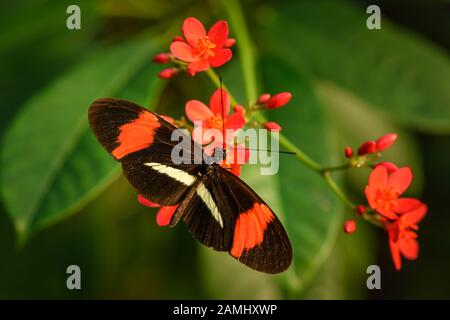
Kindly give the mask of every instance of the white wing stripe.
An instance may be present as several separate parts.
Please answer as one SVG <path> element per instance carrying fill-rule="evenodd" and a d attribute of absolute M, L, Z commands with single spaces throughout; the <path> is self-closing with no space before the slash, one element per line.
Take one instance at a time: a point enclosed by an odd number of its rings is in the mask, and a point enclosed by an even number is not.
<path fill-rule="evenodd" d="M 172 178 L 173 179 L 178 181 L 182 183 L 187 186 L 191 186 L 195 181 L 196 180 L 195 176 L 191 175 L 184 171 L 179 169 L 175 168 L 162 164 L 154 162 L 149 162 L 151 163 L 145 163 L 143 164 L 155 170 Z"/>
<path fill-rule="evenodd" d="M 219 223 L 222 228 L 223 228 L 223 221 L 219 211 L 210 193 L 204 185 L 203 183 L 199 183 L 199 184 L 196 190 L 197 195 L 200 197 L 210 211 L 215 220 Z"/>

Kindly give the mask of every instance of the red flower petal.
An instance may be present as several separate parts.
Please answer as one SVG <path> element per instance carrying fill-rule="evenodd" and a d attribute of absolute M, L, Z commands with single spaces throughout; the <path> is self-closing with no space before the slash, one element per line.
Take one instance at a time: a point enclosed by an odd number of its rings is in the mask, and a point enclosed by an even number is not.
<path fill-rule="evenodd" d="M 376 199 L 375 201 L 376 195 L 376 189 L 370 186 L 366 186 L 365 190 L 365 194 L 369 204 L 372 209 L 375 209 L 376 207 Z"/>
<path fill-rule="evenodd" d="M 206 36 L 206 32 L 203 25 L 200 21 L 195 18 L 191 17 L 185 19 L 183 24 L 182 31 L 184 35 L 184 36 L 189 44 L 194 47 L 197 43 L 200 38 L 204 38 Z"/>
<path fill-rule="evenodd" d="M 380 187 L 385 187 L 387 183 L 388 179 L 388 175 L 387 170 L 385 167 L 381 166 L 374 168 L 369 177 L 369 186 L 373 187 L 376 189 Z"/>
<path fill-rule="evenodd" d="M 196 127 L 195 127 L 192 133 L 192 137 L 194 141 L 201 145 L 210 143 L 212 140 L 212 136 L 208 135 L 205 135 L 206 129 L 209 129 L 207 128 L 198 126 Z M 203 150 L 206 152 L 206 149 Z M 213 150 L 214 149 L 210 150 L 213 151 Z M 212 153 L 211 151 L 211 153 L 210 156 Z"/>
<path fill-rule="evenodd" d="M 270 122 L 265 122 L 263 125 L 266 129 L 270 131 L 277 132 L 281 130 L 282 128 L 279 124 L 275 122 L 269 121 Z"/>
<path fill-rule="evenodd" d="M 198 121 L 203 121 L 208 119 L 213 116 L 213 114 L 211 110 L 202 102 L 197 100 L 190 100 L 186 103 L 185 107 L 185 111 L 187 118 L 193 122 Z"/>
<path fill-rule="evenodd" d="M 239 165 L 235 165 L 231 166 L 228 170 L 238 177 L 240 176 L 241 172 L 241 166 Z"/>
<path fill-rule="evenodd" d="M 217 49 L 219 50 L 214 50 L 214 56 L 209 58 L 209 62 L 212 67 L 219 67 L 226 63 L 227 62 L 232 58 L 232 51 L 229 49 Z"/>
<path fill-rule="evenodd" d="M 396 270 L 400 270 L 401 268 L 401 257 L 400 250 L 398 244 L 393 241 L 390 238 L 389 245 L 394 265 Z"/>
<path fill-rule="evenodd" d="M 147 199 L 143 196 L 140 194 L 139 193 L 137 200 L 138 198 L 138 202 L 145 206 L 154 208 L 155 207 L 160 207 L 162 206 L 158 204 L 151 201 Z"/>
<path fill-rule="evenodd" d="M 179 41 L 175 41 L 177 42 L 173 42 L 170 46 L 170 50 L 173 55 L 174 56 L 178 59 L 187 62 L 192 62 L 197 60 L 197 57 L 194 56 L 193 53 L 192 47 L 187 44 L 187 43 Z"/>
<path fill-rule="evenodd" d="M 398 215 L 393 212 L 393 211 L 389 209 L 384 207 L 385 206 L 376 206 L 375 210 L 381 215 L 389 219 L 394 220 L 398 219 Z"/>
<path fill-rule="evenodd" d="M 230 38 L 228 39 L 227 39 L 224 45 L 225 47 L 229 48 L 233 46 L 235 44 L 236 40 L 234 38 Z"/>
<path fill-rule="evenodd" d="M 226 117 L 225 119 L 224 126 L 225 124 L 225 129 L 230 129 L 237 130 L 242 128 L 245 124 L 245 119 L 242 113 L 238 113 L 236 112 Z"/>
<path fill-rule="evenodd" d="M 409 186 L 410 185 L 413 178 L 413 174 L 411 169 L 407 167 L 404 167 L 399 169 L 390 175 L 388 179 L 387 186 L 390 187 L 394 188 L 398 194 L 402 194 Z"/>
<path fill-rule="evenodd" d="M 419 250 L 419 246 L 417 241 L 415 238 L 408 236 L 408 233 L 401 237 L 400 237 L 398 241 L 398 245 L 400 249 L 401 254 L 407 259 L 411 260 L 415 260 L 418 256 Z"/>
<path fill-rule="evenodd" d="M 423 203 L 419 200 L 414 198 L 400 198 L 398 199 L 397 200 L 397 205 L 395 209 L 395 212 L 402 214 L 403 213 L 407 213 L 417 209 L 421 207 Z"/>
<path fill-rule="evenodd" d="M 214 114 L 218 114 L 220 115 L 224 114 L 225 116 L 229 114 L 230 108 L 230 99 L 227 92 L 224 90 L 218 89 L 211 95 L 210 99 L 209 104 L 211 110 Z M 222 104 L 222 99 L 223 101 L 223 107 Z"/>
<path fill-rule="evenodd" d="M 161 207 L 161 208 L 158 212 L 156 217 L 156 221 L 159 226 L 166 226 L 170 224 L 170 221 L 176 210 L 178 206 L 179 205 L 176 205 L 172 206 L 167 206 Z"/>
<path fill-rule="evenodd" d="M 210 61 L 202 59 L 204 60 L 197 60 L 190 63 L 189 63 L 188 67 L 191 71 L 196 72 L 206 71 L 209 67 L 209 62 Z"/>
<path fill-rule="evenodd" d="M 222 20 L 220 20 L 215 23 L 209 30 L 207 35 L 208 35 L 210 41 L 214 43 L 216 46 L 216 48 L 222 48 L 227 40 L 229 31 L 228 26 L 226 21 Z"/>
<path fill-rule="evenodd" d="M 383 166 L 387 169 L 388 173 L 392 173 L 399 169 L 398 168 L 394 163 L 385 161 L 386 162 L 380 162 L 375 165 L 375 167 L 382 166 Z"/>
<path fill-rule="evenodd" d="M 413 211 L 403 214 L 400 218 L 403 225 L 410 226 L 418 224 L 425 216 L 427 212 L 428 208 L 427 205 L 423 204 L 419 208 Z"/>

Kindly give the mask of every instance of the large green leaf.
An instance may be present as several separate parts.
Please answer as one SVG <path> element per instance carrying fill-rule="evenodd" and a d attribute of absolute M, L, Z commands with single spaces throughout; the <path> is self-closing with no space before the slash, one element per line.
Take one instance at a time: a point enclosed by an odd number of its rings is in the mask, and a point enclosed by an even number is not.
<path fill-rule="evenodd" d="M 261 44 L 267 49 L 282 55 L 296 66 L 300 65 L 320 79 L 331 81 L 366 101 L 403 125 L 430 132 L 441 133 L 450 133 L 450 65 L 447 54 L 424 39 L 390 23 L 383 14 L 381 30 L 370 30 L 366 28 L 367 15 L 364 7 L 355 6 L 349 2 L 341 1 L 319 0 L 321 1 L 292 1 L 287 5 L 281 7 L 280 11 L 268 16 L 266 11 L 262 12 L 260 21 L 266 26 L 261 29 Z"/>
<path fill-rule="evenodd" d="M 152 54 L 156 52 L 157 47 L 149 41 L 140 40 L 101 50 L 90 56 L 26 103 L 5 134 L 0 161 L 2 168 L 0 186 L 4 201 L 18 233 L 22 241 L 35 231 L 70 214 L 91 199 L 117 175 L 117 165 L 98 144 L 89 129 L 87 119 L 87 109 L 94 99 L 107 96 L 123 96 L 143 103 L 151 86 L 156 94 L 158 86 L 149 84 L 158 82 L 152 65 L 142 72 Z M 143 90 L 137 95 L 136 85 Z"/>
<path fill-rule="evenodd" d="M 333 248 L 340 224 L 342 205 L 322 180 L 321 176 L 307 168 L 294 157 L 290 155 L 281 155 L 278 175 L 262 176 L 258 168 L 249 165 L 244 168 L 242 177 L 273 209 L 282 221 L 288 233 L 292 243 L 294 254 L 293 266 L 285 273 L 276 277 L 252 271 L 224 254 L 203 251 L 205 286 L 215 298 L 279 298 L 281 293 L 274 284 L 273 279 L 280 281 L 283 289 L 289 297 L 295 297 L 313 277 Z M 266 115 L 272 120 L 275 120 L 283 126 L 283 133 L 320 163 L 331 163 L 337 154 L 334 142 L 330 135 L 331 131 L 323 111 L 308 80 L 292 66 L 278 59 L 266 59 L 261 63 L 266 92 L 291 91 L 294 99 L 285 107 L 279 110 L 274 110 Z M 231 77 L 226 78 L 233 93 L 239 86 L 239 80 L 231 81 Z"/>

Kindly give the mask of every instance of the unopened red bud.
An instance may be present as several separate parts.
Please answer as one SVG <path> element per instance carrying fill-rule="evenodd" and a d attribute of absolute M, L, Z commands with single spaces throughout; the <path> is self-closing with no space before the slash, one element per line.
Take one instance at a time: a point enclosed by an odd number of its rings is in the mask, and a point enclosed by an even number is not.
<path fill-rule="evenodd" d="M 265 124 L 264 122 L 264 127 L 268 130 L 270 131 L 277 132 L 281 130 L 282 129 L 280 125 L 275 122 L 266 122 Z"/>
<path fill-rule="evenodd" d="M 173 38 L 173 42 L 178 41 L 184 41 L 184 38 L 181 36 L 174 36 Z"/>
<path fill-rule="evenodd" d="M 233 38 L 228 38 L 225 43 L 224 46 L 228 48 L 232 47 L 235 43 L 237 41 Z"/>
<path fill-rule="evenodd" d="M 169 62 L 171 58 L 170 54 L 166 53 L 159 53 L 153 57 L 153 62 L 163 64 L 165 64 Z"/>
<path fill-rule="evenodd" d="M 345 155 L 347 158 L 351 158 L 353 155 L 353 149 L 350 147 L 346 147 L 345 150 Z"/>
<path fill-rule="evenodd" d="M 392 146 L 395 142 L 397 138 L 397 134 L 393 133 L 390 133 L 383 136 L 376 141 L 376 151 L 379 152 L 388 148 Z"/>
<path fill-rule="evenodd" d="M 265 104 L 271 97 L 271 95 L 267 93 L 263 93 L 265 94 L 260 95 L 257 101 L 258 104 Z"/>
<path fill-rule="evenodd" d="M 169 68 L 162 70 L 159 74 L 159 78 L 164 79 L 169 79 L 176 75 L 179 71 L 179 69 L 177 68 Z"/>
<path fill-rule="evenodd" d="M 364 205 L 358 204 L 360 205 L 357 205 L 356 209 L 356 213 L 359 215 L 363 215 L 365 213 L 366 209 Z"/>
<path fill-rule="evenodd" d="M 392 173 L 399 169 L 398 168 L 394 163 L 390 162 L 380 162 L 375 165 L 375 168 L 379 166 L 382 166 L 386 168 L 388 172 L 388 173 Z"/>
<path fill-rule="evenodd" d="M 353 220 L 348 220 L 344 223 L 343 228 L 345 233 L 350 234 L 355 232 L 356 230 L 356 222 Z"/>
<path fill-rule="evenodd" d="M 234 111 L 238 113 L 243 114 L 245 113 L 245 108 L 241 105 L 240 104 L 236 104 L 234 107 Z"/>
<path fill-rule="evenodd" d="M 373 141 L 367 141 L 363 143 L 358 150 L 358 154 L 361 155 L 371 154 L 376 152 L 376 143 Z"/>
<path fill-rule="evenodd" d="M 272 109 L 281 107 L 287 104 L 290 100 L 292 96 L 292 94 L 288 92 L 281 92 L 283 93 L 279 93 L 271 97 L 265 104 L 265 105 L 267 109 Z"/>

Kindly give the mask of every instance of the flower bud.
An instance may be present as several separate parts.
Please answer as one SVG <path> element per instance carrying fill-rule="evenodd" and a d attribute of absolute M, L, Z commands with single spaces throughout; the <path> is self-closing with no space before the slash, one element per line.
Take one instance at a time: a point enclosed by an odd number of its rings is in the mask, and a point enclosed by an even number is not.
<path fill-rule="evenodd" d="M 272 132 L 277 132 L 281 130 L 282 129 L 280 125 L 275 122 L 267 122 L 262 125 L 268 130 Z"/>
<path fill-rule="evenodd" d="M 379 166 L 382 166 L 386 168 L 389 174 L 395 172 L 398 168 L 394 163 L 390 162 L 380 162 L 375 165 L 375 168 Z"/>
<path fill-rule="evenodd" d="M 355 210 L 358 215 L 363 215 L 365 213 L 366 209 L 364 205 L 359 204 L 359 206 L 358 204 Z"/>
<path fill-rule="evenodd" d="M 373 141 L 367 141 L 363 143 L 358 150 L 358 155 L 362 155 L 371 154 L 376 152 L 376 143 Z"/>
<path fill-rule="evenodd" d="M 292 96 L 292 94 L 288 92 L 281 92 L 283 93 L 279 93 L 271 97 L 265 104 L 265 105 L 267 109 L 271 109 L 278 108 L 283 106 L 289 102 Z"/>
<path fill-rule="evenodd" d="M 347 158 L 351 158 L 353 155 L 353 149 L 350 147 L 346 147 L 345 150 L 345 155 Z"/>
<path fill-rule="evenodd" d="M 164 79 L 169 79 L 176 75 L 179 71 L 179 69 L 177 68 L 167 68 L 163 70 L 159 73 L 159 78 Z"/>
<path fill-rule="evenodd" d="M 258 104 L 265 104 L 271 97 L 271 95 L 267 93 L 263 93 L 265 94 L 260 95 L 257 101 Z"/>
<path fill-rule="evenodd" d="M 169 62 L 171 58 L 170 54 L 168 53 L 159 53 L 153 57 L 153 62 L 161 64 L 165 64 Z"/>
<path fill-rule="evenodd" d="M 237 103 L 234 107 L 234 112 L 236 112 L 242 114 L 242 115 L 245 114 L 245 109 L 242 105 L 238 104 Z"/>
<path fill-rule="evenodd" d="M 183 41 L 184 43 L 184 38 L 181 36 L 174 36 L 173 38 L 173 42 L 178 41 Z"/>
<path fill-rule="evenodd" d="M 225 43 L 224 46 L 228 48 L 232 47 L 235 43 L 237 41 L 233 38 L 228 38 Z"/>
<path fill-rule="evenodd" d="M 376 151 L 379 152 L 388 148 L 392 146 L 395 142 L 397 138 L 397 134 L 393 133 L 390 133 L 383 136 L 376 141 Z"/>
<path fill-rule="evenodd" d="M 348 220 L 344 223 L 343 228 L 345 233 L 350 234 L 355 232 L 356 230 L 356 224 L 354 220 Z"/>

